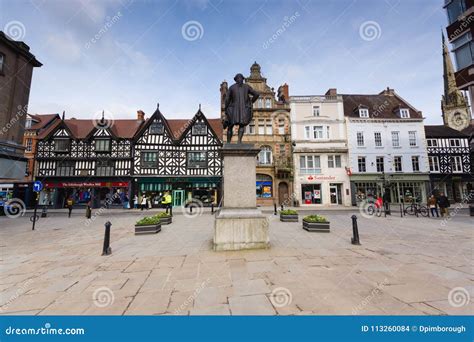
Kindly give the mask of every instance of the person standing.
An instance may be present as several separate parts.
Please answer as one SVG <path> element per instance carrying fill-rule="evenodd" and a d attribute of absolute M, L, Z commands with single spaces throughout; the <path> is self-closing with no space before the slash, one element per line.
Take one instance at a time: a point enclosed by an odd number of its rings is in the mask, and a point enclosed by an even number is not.
<path fill-rule="evenodd" d="M 141 210 L 143 211 L 146 207 L 147 203 L 147 199 L 145 194 L 142 194 L 141 205 Z"/>
<path fill-rule="evenodd" d="M 166 192 L 163 197 L 162 199 L 162 203 L 166 209 L 166 212 L 167 214 L 169 209 L 171 212 L 171 208 L 172 198 L 169 192 Z"/>
<path fill-rule="evenodd" d="M 438 206 L 436 197 L 433 195 L 432 194 L 428 200 L 428 207 L 430 208 L 431 216 L 434 217 L 436 213 L 436 217 L 439 217 Z"/>
<path fill-rule="evenodd" d="M 72 211 L 74 202 L 72 198 L 72 196 L 69 196 L 67 200 L 68 216 L 70 219 Z"/>
<path fill-rule="evenodd" d="M 92 205 L 93 201 L 92 196 L 87 203 L 86 210 L 86 218 L 89 219 L 91 218 L 92 210 Z"/>
<path fill-rule="evenodd" d="M 138 209 L 138 196 L 135 194 L 133 201 L 134 209 Z"/>
<path fill-rule="evenodd" d="M 450 205 L 449 200 L 445 195 L 444 193 L 440 193 L 440 195 L 437 202 L 440 209 L 441 215 L 441 217 L 448 216 L 448 209 Z"/>

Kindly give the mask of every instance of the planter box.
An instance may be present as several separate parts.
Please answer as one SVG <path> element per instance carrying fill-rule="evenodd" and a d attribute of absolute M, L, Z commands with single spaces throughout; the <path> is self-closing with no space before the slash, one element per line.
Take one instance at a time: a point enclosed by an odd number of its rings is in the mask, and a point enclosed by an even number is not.
<path fill-rule="evenodd" d="M 161 231 L 161 222 L 160 224 L 154 225 L 147 225 L 135 226 L 135 235 L 154 234 L 155 234 Z"/>
<path fill-rule="evenodd" d="M 167 225 L 172 223 L 172 217 L 170 216 L 171 217 L 166 217 L 160 218 L 160 224 L 163 225 Z"/>
<path fill-rule="evenodd" d="M 314 223 L 303 220 L 303 229 L 304 229 L 311 232 L 330 232 L 330 223 L 328 222 L 322 222 Z"/>
<path fill-rule="evenodd" d="M 285 222 L 298 222 L 298 214 L 294 215 L 284 215 L 280 214 L 280 221 Z"/>

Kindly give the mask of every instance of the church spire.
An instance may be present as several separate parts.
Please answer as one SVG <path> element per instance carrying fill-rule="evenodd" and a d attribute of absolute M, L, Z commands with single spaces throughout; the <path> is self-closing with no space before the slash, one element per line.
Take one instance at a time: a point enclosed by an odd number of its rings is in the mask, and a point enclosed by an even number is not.
<path fill-rule="evenodd" d="M 456 84 L 454 73 L 454 69 L 452 61 L 447 44 L 446 44 L 444 35 L 442 32 L 443 62 L 443 68 L 444 74 L 443 72 L 444 84 L 444 95 L 445 101 L 449 101 L 449 95 L 455 93 L 459 91 Z"/>

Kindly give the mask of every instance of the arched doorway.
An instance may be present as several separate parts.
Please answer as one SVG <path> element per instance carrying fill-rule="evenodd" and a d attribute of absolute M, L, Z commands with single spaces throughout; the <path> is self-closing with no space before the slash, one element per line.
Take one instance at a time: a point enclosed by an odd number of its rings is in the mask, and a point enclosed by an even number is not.
<path fill-rule="evenodd" d="M 278 186 L 279 202 L 280 205 L 283 204 L 287 206 L 291 206 L 292 204 L 291 202 L 290 204 L 288 193 L 288 184 L 285 182 L 280 182 Z"/>

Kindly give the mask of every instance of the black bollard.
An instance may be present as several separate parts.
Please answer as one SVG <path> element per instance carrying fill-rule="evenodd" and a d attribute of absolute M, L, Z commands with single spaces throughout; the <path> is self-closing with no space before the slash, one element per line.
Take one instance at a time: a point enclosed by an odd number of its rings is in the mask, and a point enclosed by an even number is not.
<path fill-rule="evenodd" d="M 275 202 L 274 205 L 274 215 L 277 215 L 277 206 Z"/>
<path fill-rule="evenodd" d="M 281 205 L 281 209 L 283 212 L 284 208 L 283 204 L 281 204 Z"/>
<path fill-rule="evenodd" d="M 110 245 L 110 230 L 112 223 L 111 225 L 110 221 L 107 221 L 105 224 L 105 233 L 104 240 L 103 251 L 102 255 L 110 255 L 112 252 Z"/>
<path fill-rule="evenodd" d="M 193 207 L 193 203 L 190 203 L 189 206 L 190 213 L 192 213 Z"/>
<path fill-rule="evenodd" d="M 400 216 L 403 217 L 403 211 L 402 204 L 400 204 Z"/>
<path fill-rule="evenodd" d="M 214 212 L 214 203 L 211 203 L 211 214 L 215 213 Z"/>
<path fill-rule="evenodd" d="M 360 245 L 359 235 L 358 230 L 357 222 L 357 218 L 356 214 L 351 216 L 352 220 L 353 232 L 353 237 L 351 241 L 353 245 Z"/>

